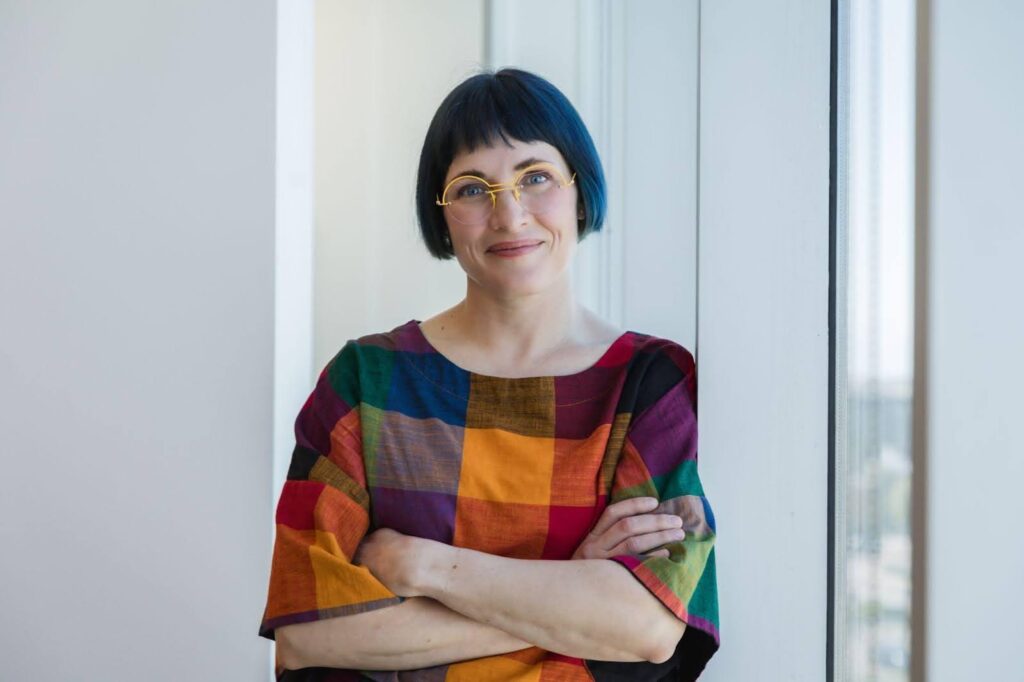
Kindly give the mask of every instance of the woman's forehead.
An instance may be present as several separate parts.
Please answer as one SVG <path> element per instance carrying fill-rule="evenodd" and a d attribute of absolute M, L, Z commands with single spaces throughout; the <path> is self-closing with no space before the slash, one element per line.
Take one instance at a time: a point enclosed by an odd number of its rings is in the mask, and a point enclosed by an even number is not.
<path fill-rule="evenodd" d="M 446 174 L 446 181 L 464 174 L 477 175 L 488 180 L 505 179 L 516 171 L 517 167 L 530 160 L 549 162 L 563 168 L 566 162 L 556 147 L 544 141 L 523 142 L 510 137 L 510 145 L 502 141 L 488 145 L 481 145 L 471 151 L 463 151 L 455 155 Z"/>

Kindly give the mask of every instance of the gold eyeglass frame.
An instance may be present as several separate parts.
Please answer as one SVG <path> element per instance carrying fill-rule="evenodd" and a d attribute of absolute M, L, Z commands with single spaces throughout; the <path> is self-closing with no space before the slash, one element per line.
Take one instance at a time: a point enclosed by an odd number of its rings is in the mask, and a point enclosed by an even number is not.
<path fill-rule="evenodd" d="M 496 205 L 496 194 L 501 191 L 511 190 L 516 201 L 521 204 L 520 200 L 519 181 L 527 174 L 541 169 L 550 170 L 558 177 L 561 182 L 559 189 L 574 185 L 576 175 L 575 171 L 567 182 L 565 176 L 558 167 L 550 163 L 537 163 L 525 168 L 515 175 L 509 183 L 490 184 L 486 179 L 473 175 L 461 175 L 448 182 L 440 198 L 435 195 L 435 203 L 439 206 L 451 206 L 454 201 L 443 201 L 447 196 L 448 192 L 454 183 L 461 180 L 468 179 L 478 180 L 487 187 L 486 191 L 492 199 L 492 212 Z"/>

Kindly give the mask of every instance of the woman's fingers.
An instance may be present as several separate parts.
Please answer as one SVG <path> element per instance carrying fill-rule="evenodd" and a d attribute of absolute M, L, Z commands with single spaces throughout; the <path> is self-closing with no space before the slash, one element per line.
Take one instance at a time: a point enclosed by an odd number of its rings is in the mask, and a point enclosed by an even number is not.
<path fill-rule="evenodd" d="M 657 508 L 658 500 L 652 497 L 637 497 L 623 500 L 607 506 L 591 531 L 591 535 L 600 536 L 622 519 L 636 515 L 648 513 Z"/>
<path fill-rule="evenodd" d="M 650 513 L 628 517 L 618 521 L 601 536 L 600 543 L 601 547 L 608 550 L 631 538 L 661 531 L 669 531 L 681 528 L 682 524 L 680 517 L 671 514 Z"/>
<path fill-rule="evenodd" d="M 608 556 L 614 556 L 622 554 L 641 554 L 666 544 L 681 541 L 685 536 L 685 532 L 680 528 L 665 530 L 656 532 L 630 536 L 608 550 Z"/>
<path fill-rule="evenodd" d="M 646 556 L 654 557 L 652 556 L 664 557 L 666 558 L 670 556 L 670 553 L 668 549 L 662 549 L 646 553 Z"/>
<path fill-rule="evenodd" d="M 621 554 L 645 554 L 649 556 L 669 556 L 669 551 L 663 545 L 683 539 L 686 533 L 681 529 L 682 520 L 674 514 L 655 513 L 660 501 L 652 497 L 638 497 L 622 500 L 606 507 L 595 526 L 573 554 L 573 558 L 606 558 Z"/>

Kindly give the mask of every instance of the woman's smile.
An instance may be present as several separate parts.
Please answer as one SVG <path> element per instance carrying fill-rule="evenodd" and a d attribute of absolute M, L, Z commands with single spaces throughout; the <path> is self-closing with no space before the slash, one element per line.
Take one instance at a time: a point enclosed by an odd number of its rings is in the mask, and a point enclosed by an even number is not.
<path fill-rule="evenodd" d="M 488 248 L 487 253 L 504 258 L 512 258 L 532 252 L 541 246 L 545 241 L 533 239 L 531 240 L 521 240 L 506 242 L 500 242 Z"/>

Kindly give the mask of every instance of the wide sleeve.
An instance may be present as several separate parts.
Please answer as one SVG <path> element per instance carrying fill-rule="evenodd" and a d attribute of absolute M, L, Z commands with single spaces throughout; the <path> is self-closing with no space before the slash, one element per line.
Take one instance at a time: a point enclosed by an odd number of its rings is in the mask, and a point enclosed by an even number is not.
<path fill-rule="evenodd" d="M 351 561 L 370 524 L 370 498 L 367 490 L 362 448 L 359 401 L 358 347 L 350 340 L 322 371 L 313 390 L 302 407 L 295 422 L 295 446 L 276 510 L 276 527 L 267 600 L 258 635 L 273 640 L 278 626 L 352 614 L 394 605 L 402 601 L 364 567 Z"/>
<path fill-rule="evenodd" d="M 632 497 L 649 496 L 660 500 L 656 513 L 672 513 L 681 517 L 686 535 L 683 540 L 664 545 L 670 552 L 669 557 L 626 554 L 610 557 L 624 567 L 670 611 L 688 626 L 671 660 L 661 664 L 646 664 L 658 680 L 667 671 L 677 670 L 672 679 L 695 680 L 720 645 L 714 544 L 716 539 L 715 519 L 698 474 L 697 437 L 697 391 L 695 362 L 689 351 L 674 342 L 658 350 L 638 385 L 634 413 L 623 442 L 622 452 L 613 475 L 610 504 Z M 634 666 L 626 679 L 646 678 Z M 616 665 L 605 666 L 605 672 L 613 673 Z M 616 679 L 614 673 L 604 679 Z"/>

